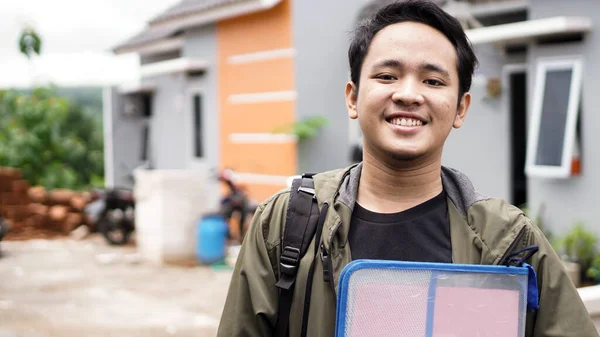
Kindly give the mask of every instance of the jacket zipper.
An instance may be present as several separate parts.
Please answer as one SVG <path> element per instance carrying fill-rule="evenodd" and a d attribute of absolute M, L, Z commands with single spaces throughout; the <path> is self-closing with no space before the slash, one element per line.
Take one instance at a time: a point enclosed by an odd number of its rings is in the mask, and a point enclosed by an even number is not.
<path fill-rule="evenodd" d="M 329 282 L 333 292 L 334 298 L 338 298 L 335 290 L 333 266 L 332 258 L 331 253 L 327 251 L 323 245 L 321 245 L 322 250 L 321 255 L 322 253 L 322 260 L 324 258 L 327 265 Z M 342 223 L 340 220 L 336 225 L 336 226 L 332 228 L 331 233 L 329 240 L 329 245 L 331 251 L 332 248 L 333 240 L 337 231 Z M 340 183 L 334 196 L 333 200 L 337 199 L 339 195 L 339 190 L 343 182 L 349 174 L 349 171 L 347 171 L 342 178 Z"/>
<path fill-rule="evenodd" d="M 335 286 L 332 257 L 322 243 L 321 245 L 322 262 L 326 265 L 328 277 L 329 282 L 335 298 L 336 296 Z M 329 241 L 330 251 L 333 244 L 333 239 L 335 234 L 342 222 L 340 220 L 336 225 L 331 231 L 331 235 Z"/>
<path fill-rule="evenodd" d="M 508 262 L 507 260 L 511 253 L 515 250 L 525 234 L 525 232 L 526 226 L 522 226 L 524 227 L 520 230 L 515 239 L 510 245 L 503 255 L 501 259 L 499 260 L 498 265 L 503 265 L 507 263 Z"/>

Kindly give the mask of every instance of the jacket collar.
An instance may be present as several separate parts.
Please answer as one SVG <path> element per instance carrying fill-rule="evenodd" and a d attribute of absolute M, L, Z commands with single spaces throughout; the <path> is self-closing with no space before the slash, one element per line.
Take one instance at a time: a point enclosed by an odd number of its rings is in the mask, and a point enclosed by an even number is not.
<path fill-rule="evenodd" d="M 337 290 L 337 282 L 340 273 L 344 266 L 351 261 L 351 254 L 347 242 L 348 233 L 353 209 L 355 205 L 362 168 L 362 162 L 344 169 L 320 174 L 315 176 L 315 187 L 320 206 L 325 202 L 333 205 L 326 216 L 326 220 L 322 235 L 324 248 L 331 254 L 335 289 Z M 476 229 L 469 223 L 468 210 L 475 202 L 490 199 L 477 193 L 469 179 L 462 173 L 457 170 L 442 166 L 441 175 L 443 187 L 448 197 L 448 213 L 451 229 L 450 233 L 453 244 L 453 262 L 458 263 L 487 263 L 496 258 L 497 253 L 487 249 L 486 244 Z M 486 247 L 486 249 L 474 249 L 474 247 Z M 507 237 L 504 241 L 508 242 L 513 239 Z M 505 246 L 504 242 L 501 246 Z"/>
<path fill-rule="evenodd" d="M 441 175 L 443 187 L 449 198 L 455 206 L 460 215 L 466 216 L 468 210 L 471 205 L 478 201 L 489 199 L 490 198 L 477 192 L 468 177 L 458 170 L 444 166 L 441 167 Z M 353 210 L 356 200 L 362 169 L 362 163 L 351 166 L 344 170 L 337 191 L 338 196 L 337 201 L 342 203 L 351 210 Z"/>

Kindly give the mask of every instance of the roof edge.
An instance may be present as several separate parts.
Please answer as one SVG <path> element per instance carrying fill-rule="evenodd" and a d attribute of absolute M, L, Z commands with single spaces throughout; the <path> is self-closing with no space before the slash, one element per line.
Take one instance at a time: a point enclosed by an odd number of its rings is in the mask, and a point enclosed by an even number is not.
<path fill-rule="evenodd" d="M 536 19 L 532 19 L 525 21 L 466 30 L 466 34 L 473 45 L 489 43 L 517 42 L 526 41 L 545 36 L 549 36 L 573 33 L 582 33 L 589 32 L 592 28 L 592 23 L 590 19 L 586 17 L 557 16 L 559 17 L 553 17 Z"/>
<path fill-rule="evenodd" d="M 172 33 L 183 30 L 217 22 L 223 20 L 267 10 L 272 8 L 282 2 L 282 0 L 248 0 L 248 1 L 232 3 L 223 6 L 215 7 L 182 16 L 177 17 L 148 25 L 142 33 L 153 29 L 158 29 L 168 31 Z M 113 53 L 119 54 L 144 51 L 148 47 L 161 41 L 173 39 L 169 37 L 165 37 L 139 43 L 129 43 L 125 42 L 112 48 Z M 175 45 L 172 42 L 171 46 Z"/>
<path fill-rule="evenodd" d="M 168 37 L 140 43 L 127 43 L 119 45 L 113 48 L 112 52 L 118 55 L 129 53 L 138 53 L 143 55 L 164 53 L 179 50 L 183 47 L 183 38 L 180 36 L 172 38 Z"/>
<path fill-rule="evenodd" d="M 170 19 L 162 20 L 158 22 L 152 23 L 148 26 L 159 28 L 170 27 L 178 27 L 179 29 L 208 24 L 227 19 L 270 9 L 278 4 L 282 2 L 282 0 L 248 0 L 243 2 L 237 2 L 229 4 L 223 6 L 213 7 L 207 9 L 180 16 L 176 16 Z"/>

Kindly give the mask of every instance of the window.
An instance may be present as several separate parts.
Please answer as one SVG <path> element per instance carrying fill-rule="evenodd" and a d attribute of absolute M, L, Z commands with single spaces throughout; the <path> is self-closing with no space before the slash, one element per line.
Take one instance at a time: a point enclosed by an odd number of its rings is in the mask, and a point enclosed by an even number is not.
<path fill-rule="evenodd" d="M 143 162 L 147 161 L 149 157 L 148 153 L 149 149 L 149 125 L 147 124 L 143 126 L 142 135 L 142 139 L 141 160 Z"/>
<path fill-rule="evenodd" d="M 581 91 L 582 69 L 582 62 L 578 58 L 568 60 L 542 61 L 538 62 L 534 95 L 531 129 L 528 145 L 526 169 L 526 173 L 531 176 L 554 178 L 565 178 L 570 176 L 572 157 L 574 153 Z"/>
<path fill-rule="evenodd" d="M 194 94 L 193 97 L 193 130 L 194 152 L 194 156 L 197 158 L 202 158 L 204 155 L 204 150 L 202 138 L 203 138 L 202 121 L 202 96 L 199 94 Z"/>

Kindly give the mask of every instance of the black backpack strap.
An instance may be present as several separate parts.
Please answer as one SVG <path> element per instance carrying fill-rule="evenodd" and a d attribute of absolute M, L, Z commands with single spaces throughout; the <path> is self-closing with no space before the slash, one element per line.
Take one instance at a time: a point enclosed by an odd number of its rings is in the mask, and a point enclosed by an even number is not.
<path fill-rule="evenodd" d="M 291 308 L 296 277 L 300 261 L 308 249 L 316 230 L 319 212 L 312 176 L 305 175 L 302 178 L 293 180 L 288 206 L 284 231 L 281 247 L 282 247 L 279 266 L 280 270 L 280 277 L 276 285 L 280 290 L 278 316 L 275 329 L 275 336 L 282 337 L 287 336 L 288 332 L 289 315 Z"/>
<path fill-rule="evenodd" d="M 308 332 L 308 325 L 310 306 L 315 265 L 319 252 L 321 237 L 325 220 L 329 206 L 328 202 L 324 202 L 318 219 L 315 242 L 314 247 L 314 257 L 308 272 L 304 303 L 304 307 L 302 324 L 301 337 L 306 337 Z"/>

